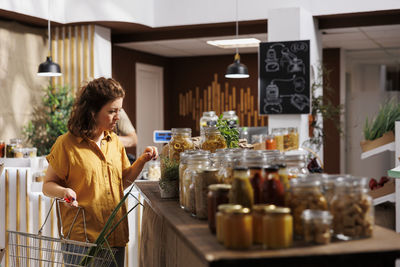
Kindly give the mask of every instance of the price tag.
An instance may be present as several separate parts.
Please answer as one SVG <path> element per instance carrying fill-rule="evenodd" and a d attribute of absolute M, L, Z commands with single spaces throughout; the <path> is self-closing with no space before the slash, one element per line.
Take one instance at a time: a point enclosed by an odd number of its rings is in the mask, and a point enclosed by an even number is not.
<path fill-rule="evenodd" d="M 170 140 L 172 135 L 171 131 L 167 130 L 155 130 L 153 133 L 153 142 L 156 143 L 168 143 Z"/>

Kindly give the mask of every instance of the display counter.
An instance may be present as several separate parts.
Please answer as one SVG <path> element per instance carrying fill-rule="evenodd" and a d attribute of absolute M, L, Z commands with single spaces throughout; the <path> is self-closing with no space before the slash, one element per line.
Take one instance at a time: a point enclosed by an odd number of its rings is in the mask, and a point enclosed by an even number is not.
<path fill-rule="evenodd" d="M 264 250 L 259 246 L 253 246 L 250 250 L 242 251 L 228 250 L 218 243 L 215 236 L 209 231 L 207 221 L 195 219 L 179 207 L 178 199 L 161 199 L 157 182 L 139 181 L 135 185 L 145 200 L 142 221 L 142 228 L 140 250 L 140 266 L 144 267 L 169 266 L 183 267 L 212 266 L 292 266 L 375 266 L 394 266 L 396 258 L 400 258 L 400 235 L 390 230 L 375 225 L 372 238 L 349 241 L 336 241 L 327 245 L 311 246 L 301 246 L 297 243 L 293 248 L 277 250 Z"/>

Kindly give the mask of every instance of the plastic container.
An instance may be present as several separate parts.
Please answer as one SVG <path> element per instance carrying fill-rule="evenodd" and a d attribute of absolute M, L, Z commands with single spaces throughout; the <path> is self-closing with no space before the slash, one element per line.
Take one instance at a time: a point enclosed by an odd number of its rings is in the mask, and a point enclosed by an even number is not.
<path fill-rule="evenodd" d="M 280 207 L 276 207 L 271 209 L 268 209 L 266 214 L 263 218 L 263 234 L 262 238 L 263 248 L 268 249 L 279 249 L 288 248 L 292 246 L 293 242 L 293 218 L 289 211 L 292 211 L 288 208 Z"/>
<path fill-rule="evenodd" d="M 225 184 L 213 184 L 208 186 L 208 192 L 207 198 L 208 204 L 207 203 L 208 210 L 208 225 L 211 232 L 214 233 L 216 232 L 216 216 L 217 210 L 219 205 L 229 203 L 229 192 L 231 188 L 231 185 Z"/>
<path fill-rule="evenodd" d="M 201 118 L 200 119 L 200 129 L 203 129 L 204 127 L 215 126 L 217 125 L 218 117 L 215 112 L 216 111 L 205 111 L 207 112 L 203 112 L 203 114 Z"/>
<path fill-rule="evenodd" d="M 249 208 L 243 208 L 239 209 L 230 209 L 226 210 L 223 216 L 224 246 L 229 249 L 234 249 L 241 250 L 250 248 L 253 243 L 253 219 Z"/>
<path fill-rule="evenodd" d="M 169 158 L 174 159 L 178 161 L 180 160 L 180 153 L 194 148 L 194 145 L 191 139 L 191 129 L 189 128 L 172 128 L 172 136 L 170 141 L 169 142 Z"/>
<path fill-rule="evenodd" d="M 308 209 L 304 210 L 301 216 L 303 224 L 303 235 L 305 243 L 320 244 L 326 244 L 330 243 L 331 239 L 331 226 L 333 217 L 329 211 L 313 210 Z"/>
<path fill-rule="evenodd" d="M 209 151 L 213 153 L 218 149 L 222 149 L 227 148 L 227 145 L 225 139 L 221 134 L 217 127 L 213 126 L 211 127 L 204 127 L 202 136 L 201 149 Z"/>

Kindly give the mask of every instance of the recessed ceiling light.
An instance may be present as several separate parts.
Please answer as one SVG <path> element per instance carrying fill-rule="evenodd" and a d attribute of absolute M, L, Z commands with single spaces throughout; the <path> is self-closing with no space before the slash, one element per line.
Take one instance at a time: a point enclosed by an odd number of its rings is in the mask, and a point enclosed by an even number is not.
<path fill-rule="evenodd" d="M 255 38 L 241 38 L 239 39 L 233 39 L 221 40 L 217 40 L 207 41 L 207 44 L 215 46 L 222 48 L 233 48 L 252 47 L 258 47 L 261 41 Z"/>

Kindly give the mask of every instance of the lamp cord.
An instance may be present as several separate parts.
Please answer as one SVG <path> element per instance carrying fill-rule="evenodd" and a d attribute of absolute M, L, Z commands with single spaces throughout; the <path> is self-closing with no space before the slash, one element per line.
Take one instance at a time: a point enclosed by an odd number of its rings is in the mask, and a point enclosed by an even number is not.
<path fill-rule="evenodd" d="M 238 25 L 238 0 L 236 0 L 236 39 L 238 39 L 238 32 L 239 34 Z M 238 47 L 236 47 L 236 54 L 238 54 Z"/>
<path fill-rule="evenodd" d="M 51 38 L 50 23 L 50 1 L 52 0 L 48 0 L 48 38 L 49 52 L 49 56 L 51 56 L 51 48 L 52 50 L 51 43 Z"/>

